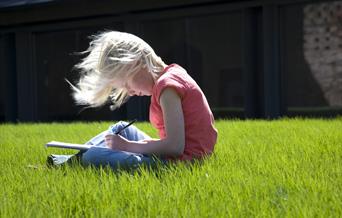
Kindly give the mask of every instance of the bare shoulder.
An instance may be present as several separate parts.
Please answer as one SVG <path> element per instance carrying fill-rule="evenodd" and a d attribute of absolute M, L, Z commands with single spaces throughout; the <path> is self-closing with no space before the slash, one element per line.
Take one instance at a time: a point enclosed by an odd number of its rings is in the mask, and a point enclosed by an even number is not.
<path fill-rule="evenodd" d="M 178 101 L 182 100 L 181 99 L 177 92 L 174 88 L 168 87 L 166 88 L 162 91 L 162 92 L 160 96 L 160 100 L 159 98 L 161 104 L 164 104 L 168 102 Z"/>
<path fill-rule="evenodd" d="M 175 89 L 171 88 L 167 88 L 161 93 L 160 100 L 160 104 L 162 108 L 164 115 L 164 119 L 166 119 L 165 115 L 166 116 L 170 118 L 171 116 L 172 118 L 170 119 L 177 119 L 181 118 L 182 115 L 183 117 L 182 105 L 180 96 L 177 93 Z"/>

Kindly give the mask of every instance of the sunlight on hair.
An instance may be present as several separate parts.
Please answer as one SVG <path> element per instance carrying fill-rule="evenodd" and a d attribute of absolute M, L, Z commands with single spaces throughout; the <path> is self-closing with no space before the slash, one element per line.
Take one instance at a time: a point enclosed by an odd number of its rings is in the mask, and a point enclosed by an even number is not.
<path fill-rule="evenodd" d="M 119 107 L 128 100 L 129 97 L 126 89 L 117 85 L 125 80 L 141 69 L 146 67 L 155 79 L 163 69 L 164 62 L 162 60 L 147 43 L 135 35 L 127 33 L 115 31 L 109 31 L 98 34 L 92 37 L 89 48 L 80 54 L 88 54 L 74 67 L 80 71 L 80 78 L 76 86 L 73 85 L 68 81 L 73 91 L 73 96 L 77 104 L 82 105 L 88 105 L 91 107 L 96 107 L 101 106 L 111 99 L 113 103 L 111 107 L 112 110 Z"/>

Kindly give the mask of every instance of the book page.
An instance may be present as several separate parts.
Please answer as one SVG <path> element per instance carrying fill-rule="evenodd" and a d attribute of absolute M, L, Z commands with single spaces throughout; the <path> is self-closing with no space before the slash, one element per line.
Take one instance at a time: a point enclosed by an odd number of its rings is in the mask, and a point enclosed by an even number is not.
<path fill-rule="evenodd" d="M 87 150 L 94 145 L 84 144 L 78 144 L 70 143 L 55 141 L 51 141 L 49 142 L 44 146 L 49 147 L 56 147 L 70 149 L 83 150 Z"/>

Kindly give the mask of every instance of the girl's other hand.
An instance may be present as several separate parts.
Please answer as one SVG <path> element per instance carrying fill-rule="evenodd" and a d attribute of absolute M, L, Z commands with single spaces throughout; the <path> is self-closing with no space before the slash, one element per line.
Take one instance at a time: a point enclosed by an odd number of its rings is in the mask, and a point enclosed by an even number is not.
<path fill-rule="evenodd" d="M 128 142 L 128 140 L 123 137 L 119 135 L 113 134 L 109 134 L 105 136 L 105 142 L 108 147 L 114 150 L 125 150 L 125 148 Z"/>

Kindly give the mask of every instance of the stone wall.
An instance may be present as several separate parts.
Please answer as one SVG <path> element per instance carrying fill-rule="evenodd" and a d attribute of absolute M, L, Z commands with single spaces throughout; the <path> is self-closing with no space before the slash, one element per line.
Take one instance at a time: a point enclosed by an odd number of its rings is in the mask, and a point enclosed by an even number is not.
<path fill-rule="evenodd" d="M 311 4 L 304 7 L 304 26 L 303 24 L 304 32 L 304 56 L 309 65 L 314 78 L 316 79 L 322 90 L 326 99 L 330 106 L 342 106 L 342 1 L 335 1 L 337 2 L 332 2 L 316 4 Z"/>

